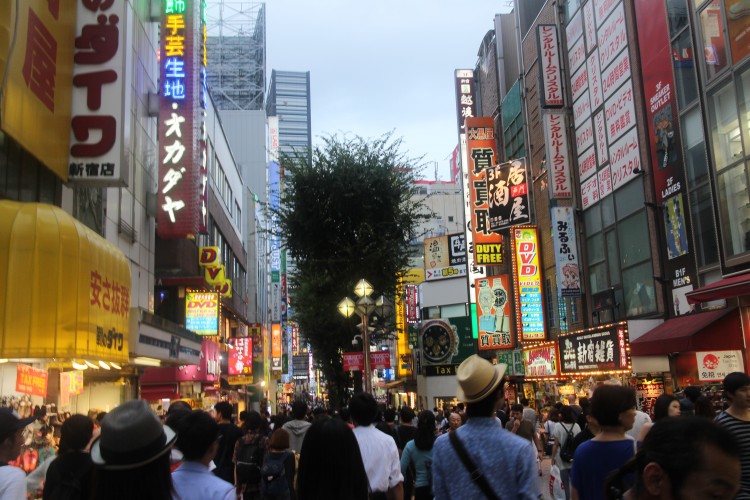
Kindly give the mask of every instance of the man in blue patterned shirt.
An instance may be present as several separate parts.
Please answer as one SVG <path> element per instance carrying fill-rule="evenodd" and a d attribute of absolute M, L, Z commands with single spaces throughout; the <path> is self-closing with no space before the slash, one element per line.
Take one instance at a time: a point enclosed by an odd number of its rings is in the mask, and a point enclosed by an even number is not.
<path fill-rule="evenodd" d="M 536 453 L 531 442 L 504 430 L 498 423 L 495 417 L 496 411 L 504 396 L 503 376 L 507 367 L 505 364 L 493 365 L 488 361 L 476 355 L 472 355 L 459 366 L 457 372 L 458 391 L 457 398 L 467 404 L 468 421 L 455 432 L 471 459 L 478 468 L 496 497 L 502 499 L 540 499 L 540 486 L 535 459 Z M 470 475 L 469 471 L 460 458 L 448 436 L 444 435 L 437 439 L 433 448 L 432 480 L 435 499 L 478 499 L 487 497 Z"/>

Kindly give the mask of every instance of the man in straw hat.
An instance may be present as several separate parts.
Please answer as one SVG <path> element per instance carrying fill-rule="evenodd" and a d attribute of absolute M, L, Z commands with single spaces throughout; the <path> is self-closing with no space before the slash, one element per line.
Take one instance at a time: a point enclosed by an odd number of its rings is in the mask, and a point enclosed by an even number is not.
<path fill-rule="evenodd" d="M 504 397 L 504 375 L 507 365 L 503 364 L 493 365 L 487 360 L 473 354 L 458 366 L 456 378 L 458 383 L 457 398 L 466 404 L 468 421 L 454 432 L 437 438 L 433 450 L 433 489 L 436 500 L 462 498 L 538 499 L 540 495 L 540 486 L 531 442 L 503 429 L 495 418 L 496 411 Z M 458 440 L 455 444 L 449 436 L 456 436 Z"/>

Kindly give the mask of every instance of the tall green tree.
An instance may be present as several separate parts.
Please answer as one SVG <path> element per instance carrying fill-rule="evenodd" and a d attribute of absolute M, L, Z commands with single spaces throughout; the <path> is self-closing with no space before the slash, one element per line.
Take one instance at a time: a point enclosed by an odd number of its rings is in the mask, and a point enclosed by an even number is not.
<path fill-rule="evenodd" d="M 289 256 L 295 261 L 296 270 L 290 278 L 293 318 L 298 324 L 302 337 L 310 343 L 315 359 L 325 378 L 330 399 L 335 407 L 346 401 L 346 389 L 350 382 L 348 373 L 343 371 L 342 352 L 351 351 L 358 321 L 354 318 L 346 319 L 337 311 L 337 304 L 346 296 L 353 297 L 354 284 L 361 278 L 367 279 L 378 294 L 394 297 L 398 279 L 408 268 L 411 241 L 415 240 L 420 222 L 430 217 L 429 211 L 416 196 L 416 176 L 421 169 L 420 160 L 408 158 L 401 150 L 401 141 L 387 134 L 377 140 L 367 140 L 360 137 L 329 136 L 309 155 L 286 156 L 281 158 L 284 174 L 281 208 L 279 212 L 279 228 Z"/>

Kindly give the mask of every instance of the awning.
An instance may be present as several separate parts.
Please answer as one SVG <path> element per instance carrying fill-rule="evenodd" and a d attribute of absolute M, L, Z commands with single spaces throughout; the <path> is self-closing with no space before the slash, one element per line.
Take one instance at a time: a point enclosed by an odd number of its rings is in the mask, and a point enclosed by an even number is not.
<path fill-rule="evenodd" d="M 129 350 L 130 270 L 129 261 L 120 250 L 58 207 L 44 204 L 0 201 L 0 358 L 50 358 L 100 360 L 127 363 Z"/>
<path fill-rule="evenodd" d="M 641 356 L 666 355 L 670 353 L 709 350 L 734 350 L 742 348 L 741 320 L 737 308 L 731 308 L 687 315 L 668 320 L 636 339 L 630 342 L 631 356 Z"/>
<path fill-rule="evenodd" d="M 750 295 L 750 273 L 746 273 L 739 275 L 726 278 L 719 281 L 692 291 L 686 294 L 687 302 L 692 304 L 736 297 L 746 295 Z"/>
<path fill-rule="evenodd" d="M 179 392 L 176 384 L 161 384 L 159 385 L 143 385 L 140 389 L 140 399 L 148 401 L 153 401 L 163 399 L 179 399 Z"/>

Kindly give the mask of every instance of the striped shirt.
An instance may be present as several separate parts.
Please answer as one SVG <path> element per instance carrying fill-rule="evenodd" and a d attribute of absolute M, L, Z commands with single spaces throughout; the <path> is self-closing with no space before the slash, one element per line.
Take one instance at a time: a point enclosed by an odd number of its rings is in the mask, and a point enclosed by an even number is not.
<path fill-rule="evenodd" d="M 735 499 L 750 499 L 750 421 L 746 421 L 738 419 L 729 414 L 724 410 L 715 418 L 715 422 L 721 425 L 731 432 L 735 438 L 740 448 L 740 459 L 742 472 L 740 482 L 741 488 Z"/>

